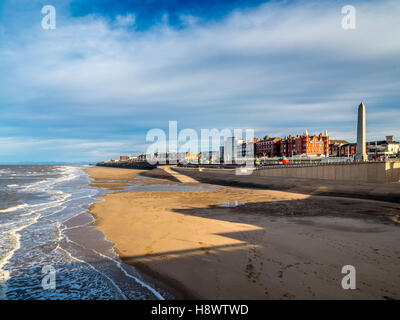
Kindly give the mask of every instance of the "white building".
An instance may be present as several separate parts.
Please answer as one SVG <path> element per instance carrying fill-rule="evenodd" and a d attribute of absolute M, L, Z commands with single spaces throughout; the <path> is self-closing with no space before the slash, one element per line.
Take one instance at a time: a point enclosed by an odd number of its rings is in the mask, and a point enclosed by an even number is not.
<path fill-rule="evenodd" d="M 245 141 L 236 137 L 228 137 L 224 142 L 224 162 L 225 164 L 229 164 L 233 163 L 242 158 L 242 145 Z"/>
<path fill-rule="evenodd" d="M 138 161 L 146 161 L 150 159 L 150 157 L 151 159 L 150 154 L 143 153 L 138 156 Z"/>
<path fill-rule="evenodd" d="M 393 136 L 388 136 L 387 135 L 386 140 L 381 141 L 369 142 L 367 145 L 368 155 L 369 159 L 374 160 L 372 159 L 381 158 L 379 159 L 384 160 L 387 158 L 395 156 L 400 153 L 400 143 L 393 140 Z"/>

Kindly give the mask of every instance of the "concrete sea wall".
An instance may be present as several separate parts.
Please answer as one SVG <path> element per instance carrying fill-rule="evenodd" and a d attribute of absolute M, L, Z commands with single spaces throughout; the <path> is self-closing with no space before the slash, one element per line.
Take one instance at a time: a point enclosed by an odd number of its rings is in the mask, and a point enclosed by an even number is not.
<path fill-rule="evenodd" d="M 139 162 L 122 161 L 118 162 L 107 162 L 97 163 L 96 166 L 108 167 L 121 168 L 131 169 L 150 170 L 154 169 L 158 166 L 152 165 L 145 161 Z"/>
<path fill-rule="evenodd" d="M 327 164 L 311 166 L 291 166 L 279 167 L 265 168 L 257 170 L 252 174 L 256 176 L 279 177 L 286 177 L 312 179 L 335 180 L 352 181 L 375 182 L 400 182 L 400 162 L 363 162 L 361 163 Z"/>
<path fill-rule="evenodd" d="M 248 188 L 257 188 L 315 195 L 321 195 L 345 197 L 394 202 L 400 203 L 400 162 L 386 162 L 371 164 L 344 165 L 339 169 L 332 169 L 332 165 L 319 166 L 296 168 L 296 171 L 286 169 L 295 169 L 293 168 L 279 168 L 261 169 L 254 172 L 250 175 L 236 175 L 235 170 L 223 169 L 174 168 L 172 169 L 189 176 L 200 182 L 214 184 Z M 273 174 L 277 176 L 268 176 L 268 174 Z M 367 181 L 360 180 L 365 178 Z"/>

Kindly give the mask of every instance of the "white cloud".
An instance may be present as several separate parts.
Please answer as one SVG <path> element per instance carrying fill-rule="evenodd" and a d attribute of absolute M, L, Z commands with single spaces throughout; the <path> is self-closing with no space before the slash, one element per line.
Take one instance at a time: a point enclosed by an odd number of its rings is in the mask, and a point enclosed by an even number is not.
<path fill-rule="evenodd" d="M 362 99 L 367 106 L 372 128 L 380 130 L 384 127 L 386 102 L 391 104 L 390 117 L 399 118 L 400 110 L 393 107 L 393 101 L 399 102 L 400 74 L 399 64 L 400 44 L 394 35 L 400 34 L 400 4 L 397 0 L 357 4 L 357 29 L 345 31 L 341 27 L 341 6 L 335 4 L 321 5 L 317 3 L 283 6 L 278 3 L 268 3 L 254 9 L 237 10 L 221 21 L 205 22 L 190 16 L 181 16 L 185 28 L 172 28 L 165 17 L 151 29 L 143 31 L 131 30 L 126 26 L 135 26 L 135 13 L 117 16 L 114 22 L 95 16 L 71 19 L 51 33 L 40 30 L 36 34 L 13 41 L 0 44 L 1 76 L 0 98 L 3 106 L 23 105 L 32 110 L 33 103 L 41 113 L 45 105 L 50 114 L 81 117 L 97 116 L 97 125 L 109 128 L 110 118 L 120 116 L 121 126 L 126 128 L 145 125 L 149 128 L 167 126 L 169 120 L 179 120 L 181 126 L 197 128 L 252 127 L 259 129 L 261 134 L 272 132 L 291 133 L 295 130 L 307 127 L 311 130 L 328 130 L 347 137 L 352 127 L 357 105 Z M 398 133 L 397 127 L 388 119 L 386 130 Z M 373 115 L 381 111 L 379 123 L 374 123 Z M 369 135 L 380 135 L 377 130 Z"/>
<path fill-rule="evenodd" d="M 121 27 L 125 27 L 134 26 L 136 21 L 136 16 L 133 14 L 129 13 L 125 15 L 117 15 L 115 25 Z"/>

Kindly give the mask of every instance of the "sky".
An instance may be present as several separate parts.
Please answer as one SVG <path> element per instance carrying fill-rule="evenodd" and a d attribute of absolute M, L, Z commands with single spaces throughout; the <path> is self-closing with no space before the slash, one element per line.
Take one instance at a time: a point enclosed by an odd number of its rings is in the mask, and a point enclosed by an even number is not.
<path fill-rule="evenodd" d="M 357 106 L 363 101 L 367 110 L 367 141 L 381 140 L 391 134 L 400 139 L 400 0 L 360 1 L 231 1 L 133 0 L 129 1 L 89 0 L 1 0 L 0 5 L 0 163 L 57 161 L 62 162 L 95 162 L 125 154 L 137 154 L 146 150 L 150 143 L 145 140 L 148 130 L 159 128 L 168 132 L 168 121 L 178 120 L 178 129 L 217 129 L 252 128 L 258 137 L 301 134 L 306 128 L 310 134 L 328 130 L 331 139 L 345 139 L 353 143 L 356 138 Z M 342 28 L 342 7 L 349 4 L 356 8 L 356 28 L 348 31 Z M 52 5 L 56 10 L 56 30 L 42 29 L 43 5 Z"/>

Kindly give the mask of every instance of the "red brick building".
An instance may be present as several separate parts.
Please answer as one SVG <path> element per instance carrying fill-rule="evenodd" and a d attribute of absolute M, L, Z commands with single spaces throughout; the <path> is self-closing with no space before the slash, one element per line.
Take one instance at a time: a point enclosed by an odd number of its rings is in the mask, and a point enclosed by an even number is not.
<path fill-rule="evenodd" d="M 346 145 L 345 145 L 341 147 L 340 153 L 341 157 L 350 157 L 355 155 L 356 154 L 356 150 L 357 144 L 355 143 L 351 143 Z"/>
<path fill-rule="evenodd" d="M 331 140 L 330 142 L 329 149 L 329 153 L 330 157 L 351 157 L 355 155 L 356 153 L 356 143 L 350 143 L 344 140 Z"/>
<path fill-rule="evenodd" d="M 276 137 L 272 138 L 268 137 L 263 137 L 265 138 L 256 142 L 255 143 L 255 156 L 258 157 L 273 157 L 280 156 L 280 144 L 279 144 L 282 139 Z"/>
<path fill-rule="evenodd" d="M 306 130 L 303 135 L 292 136 L 290 135 L 282 140 L 280 142 L 280 155 L 283 156 L 290 157 L 298 155 L 324 155 L 328 157 L 330 152 L 329 143 L 329 137 L 325 130 L 325 134 L 320 133 L 317 137 L 317 135 L 310 136 Z"/>

